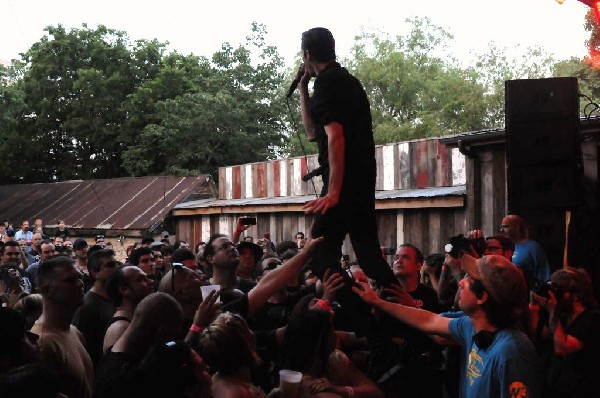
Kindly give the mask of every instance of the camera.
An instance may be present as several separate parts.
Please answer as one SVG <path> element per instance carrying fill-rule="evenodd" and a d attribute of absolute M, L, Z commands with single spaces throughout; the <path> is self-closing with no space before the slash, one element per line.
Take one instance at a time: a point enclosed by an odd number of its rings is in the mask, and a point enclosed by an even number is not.
<path fill-rule="evenodd" d="M 396 248 L 394 247 L 385 247 L 381 248 L 383 254 L 386 255 L 395 255 L 396 253 Z"/>
<path fill-rule="evenodd" d="M 552 282 L 547 282 L 540 280 L 534 280 L 531 290 L 536 294 L 549 299 L 549 292 L 552 291 L 555 296 L 559 301 L 562 296 L 562 293 L 559 287 L 556 283 Z"/>
<path fill-rule="evenodd" d="M 485 240 L 482 238 L 470 239 L 466 238 L 463 234 L 459 234 L 450 238 L 450 243 L 445 245 L 445 252 L 451 255 L 453 258 L 458 259 L 460 254 L 461 255 L 464 253 L 470 253 L 472 247 L 481 258 L 485 250 Z"/>

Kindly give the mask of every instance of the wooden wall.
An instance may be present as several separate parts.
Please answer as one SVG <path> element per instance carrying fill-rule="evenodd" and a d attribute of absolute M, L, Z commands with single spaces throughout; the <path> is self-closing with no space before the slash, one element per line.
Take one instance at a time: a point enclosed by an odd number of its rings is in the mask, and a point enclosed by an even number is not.
<path fill-rule="evenodd" d="M 377 175 L 376 186 L 377 191 L 385 191 L 458 185 L 463 184 L 466 173 L 464 156 L 455 149 L 450 150 L 436 139 L 427 139 L 376 146 Z M 301 177 L 318 166 L 316 154 L 306 157 L 299 157 L 225 167 L 219 169 L 219 200 L 299 196 L 316 194 L 311 182 L 302 182 Z M 444 208 L 401 209 L 401 205 L 396 209 L 377 210 L 378 233 L 382 247 L 395 247 L 406 242 L 417 245 L 427 254 L 442 251 L 451 236 L 465 232 L 466 220 L 464 208 Z M 308 233 L 313 218 L 299 211 L 293 212 L 271 204 L 262 211 L 254 205 L 252 214 L 230 213 L 215 209 L 213 215 L 205 208 L 195 214 L 179 215 L 175 217 L 176 236 L 194 243 L 208 240 L 212 233 L 232 234 L 239 216 L 257 216 L 257 226 L 253 226 L 246 231 L 245 236 L 252 236 L 255 240 L 262 237 L 264 233 L 270 233 L 272 241 L 292 240 L 297 231 Z M 351 243 L 347 239 L 342 249 L 343 253 L 348 254 L 354 259 Z M 316 192 L 320 191 L 322 183 L 320 178 L 315 178 Z"/>
<path fill-rule="evenodd" d="M 453 175 L 461 174 L 462 170 L 453 169 L 452 157 L 448 148 L 436 139 L 427 139 L 376 146 L 375 153 L 377 164 L 376 190 L 383 191 L 416 188 L 450 186 L 453 182 Z M 318 166 L 317 155 L 310 155 L 306 157 L 300 157 L 219 168 L 219 199 L 233 199 L 311 195 L 321 190 L 322 186 L 321 178 L 315 178 L 315 188 L 310 182 L 302 182 L 301 177 Z M 457 168 L 464 168 L 464 163 L 456 162 Z"/>

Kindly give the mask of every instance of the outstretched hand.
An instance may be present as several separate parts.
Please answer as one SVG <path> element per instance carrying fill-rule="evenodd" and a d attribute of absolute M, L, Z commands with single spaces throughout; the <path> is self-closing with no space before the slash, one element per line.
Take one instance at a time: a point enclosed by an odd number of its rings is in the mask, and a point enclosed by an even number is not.
<path fill-rule="evenodd" d="M 415 307 L 417 306 L 413 298 L 406 291 L 406 290 L 399 285 L 394 283 L 387 287 L 383 289 L 383 293 L 384 292 L 389 294 L 385 297 L 385 300 L 391 302 L 411 307 Z"/>
<path fill-rule="evenodd" d="M 368 282 L 355 281 L 355 283 L 352 287 L 352 291 L 357 294 L 360 298 L 368 304 L 374 306 L 380 299 L 377 293 L 369 286 Z"/>
<path fill-rule="evenodd" d="M 336 292 L 341 289 L 344 285 L 344 277 L 338 273 L 332 273 L 330 268 L 325 271 L 323 279 L 323 287 L 324 291 L 322 299 L 324 301 L 331 305 L 334 300 Z"/>
<path fill-rule="evenodd" d="M 302 249 L 302 253 L 304 253 L 308 254 L 312 252 L 316 246 L 324 240 L 323 236 L 317 238 L 313 238 L 312 236 L 312 232 L 314 224 L 314 222 L 313 221 L 310 228 L 310 232 L 305 242 L 304 248 Z"/>

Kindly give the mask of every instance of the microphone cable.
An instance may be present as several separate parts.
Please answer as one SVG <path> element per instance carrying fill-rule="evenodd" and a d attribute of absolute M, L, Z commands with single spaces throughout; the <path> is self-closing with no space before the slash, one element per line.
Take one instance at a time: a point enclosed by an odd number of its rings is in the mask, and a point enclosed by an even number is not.
<path fill-rule="evenodd" d="M 290 116 L 291 123 L 294 130 L 299 141 L 303 155 L 305 160 L 308 173 L 306 174 L 311 174 L 313 170 L 310 169 L 309 165 L 306 151 L 298 128 L 299 124 L 294 116 L 290 103 L 290 97 L 286 98 L 286 103 Z M 314 176 L 311 176 L 310 180 L 312 185 L 315 196 L 318 198 L 318 195 L 316 190 L 316 186 L 314 182 Z"/>

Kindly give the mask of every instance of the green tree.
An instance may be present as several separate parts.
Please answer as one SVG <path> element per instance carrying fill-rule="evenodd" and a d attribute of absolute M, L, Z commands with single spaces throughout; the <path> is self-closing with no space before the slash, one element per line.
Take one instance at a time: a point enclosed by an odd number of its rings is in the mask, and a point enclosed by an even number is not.
<path fill-rule="evenodd" d="M 127 98 L 143 81 L 154 76 L 159 71 L 164 45 L 156 42 L 139 41 L 134 44 L 130 43 L 125 33 L 100 26 L 91 30 L 85 25 L 80 29 L 67 30 L 60 25 L 46 28 L 47 34 L 24 54 L 23 60 L 28 66 L 20 83 L 25 94 L 26 109 L 21 118 L 20 132 L 28 142 L 31 158 L 24 179 L 31 182 L 72 179 L 103 178 L 116 177 L 124 174 L 121 164 L 121 156 L 125 147 L 136 139 L 134 130 L 122 135 L 122 128 L 127 119 L 126 104 Z"/>
<path fill-rule="evenodd" d="M 124 166 L 132 175 L 157 174 L 181 174 L 216 173 L 219 166 L 259 161 L 273 157 L 278 149 L 286 143 L 285 126 L 281 118 L 283 108 L 277 98 L 283 80 L 282 61 L 274 47 L 266 45 L 264 40 L 265 26 L 254 23 L 252 27 L 252 33 L 247 39 L 246 44 L 234 49 L 229 43 L 224 43 L 221 50 L 214 54 L 211 61 L 200 59 L 200 65 L 193 68 L 197 71 L 195 80 L 187 81 L 190 89 L 185 94 L 156 103 L 156 121 L 144 128 L 138 143 L 129 146 L 124 155 Z M 251 46 L 258 50 L 257 59 L 253 60 Z"/>
<path fill-rule="evenodd" d="M 371 32 L 364 33 L 358 37 L 353 48 L 353 59 L 347 62 L 348 66 L 363 83 L 371 102 L 376 143 L 384 143 L 426 137 L 439 136 L 482 128 L 482 120 L 485 113 L 484 87 L 477 81 L 477 76 L 472 71 L 460 69 L 452 58 L 446 57 L 442 58 L 447 41 L 453 39 L 451 35 L 439 27 L 432 25 L 428 18 L 416 18 L 407 20 L 412 26 L 412 30 L 406 35 L 392 39 L 385 35 Z"/>
<path fill-rule="evenodd" d="M 25 107 L 25 96 L 16 78 L 22 65 L 13 62 L 13 65 L 9 67 L 0 66 L 0 159 L 2 159 L 2 166 L 0 166 L 0 181 L 7 183 L 16 183 L 21 182 L 21 175 L 22 169 L 28 167 L 23 162 L 19 154 L 27 150 L 27 143 L 20 134 L 19 127 L 19 115 L 23 114 Z"/>

